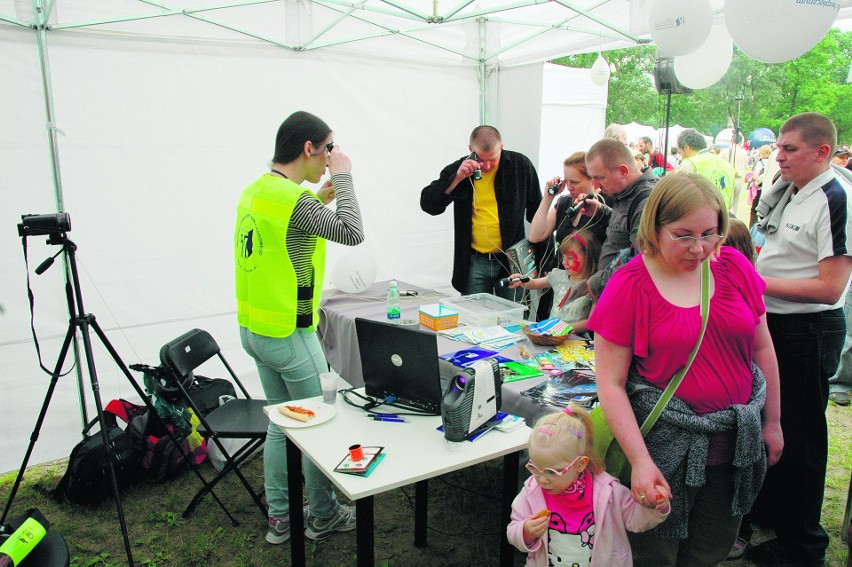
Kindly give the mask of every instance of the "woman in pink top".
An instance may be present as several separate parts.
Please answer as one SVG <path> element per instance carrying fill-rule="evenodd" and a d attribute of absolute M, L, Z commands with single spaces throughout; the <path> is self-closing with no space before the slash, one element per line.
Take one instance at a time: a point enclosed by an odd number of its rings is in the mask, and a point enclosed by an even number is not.
<path fill-rule="evenodd" d="M 660 484 L 672 495 L 672 513 L 664 524 L 644 534 L 630 534 L 635 565 L 715 565 L 724 560 L 735 539 L 741 518 L 752 506 L 767 466 L 776 463 L 782 450 L 777 365 L 766 323 L 762 293 L 765 285 L 748 260 L 732 248 L 720 246 L 730 224 L 720 192 L 707 180 L 699 175 L 681 174 L 664 177 L 653 189 L 642 215 L 638 238 L 641 253 L 615 273 L 607 285 L 587 326 L 595 332 L 598 395 L 609 425 L 632 465 L 631 492 L 637 502 L 649 502 Z M 699 336 L 700 326 L 700 265 L 710 257 L 710 312 L 705 336 L 694 362 L 662 416 L 643 440 L 638 428 L 675 373 L 684 365 Z"/>

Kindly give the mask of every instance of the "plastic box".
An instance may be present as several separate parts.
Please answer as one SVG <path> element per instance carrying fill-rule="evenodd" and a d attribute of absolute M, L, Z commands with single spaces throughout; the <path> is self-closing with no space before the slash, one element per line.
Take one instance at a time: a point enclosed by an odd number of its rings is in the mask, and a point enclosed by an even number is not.
<path fill-rule="evenodd" d="M 430 304 L 428 305 L 422 305 L 419 310 L 419 323 L 436 331 L 458 327 L 459 322 L 459 313 L 455 310 L 439 304 Z"/>
<path fill-rule="evenodd" d="M 485 293 L 480 293 L 459 297 L 441 299 L 439 304 L 458 310 L 460 322 L 469 326 L 486 327 L 507 324 L 517 324 L 523 321 L 527 307 L 497 296 Z"/>

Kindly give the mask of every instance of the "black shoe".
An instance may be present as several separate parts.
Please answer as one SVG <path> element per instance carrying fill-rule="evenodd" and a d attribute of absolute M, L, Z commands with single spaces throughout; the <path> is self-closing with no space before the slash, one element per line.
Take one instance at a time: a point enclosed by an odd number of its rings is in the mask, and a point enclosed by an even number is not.
<path fill-rule="evenodd" d="M 825 563 L 824 559 L 806 559 L 796 558 L 795 555 L 784 549 L 783 545 L 778 539 L 774 539 L 753 547 L 746 552 L 745 557 L 760 567 L 823 567 Z"/>

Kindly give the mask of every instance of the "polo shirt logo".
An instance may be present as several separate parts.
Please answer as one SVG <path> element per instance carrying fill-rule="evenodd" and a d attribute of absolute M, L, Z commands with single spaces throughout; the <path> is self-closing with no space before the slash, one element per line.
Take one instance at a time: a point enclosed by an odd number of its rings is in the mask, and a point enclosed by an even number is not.
<path fill-rule="evenodd" d="M 797 225 L 790 223 L 786 223 L 786 228 L 797 232 L 799 231 L 801 227 L 798 225 Z"/>

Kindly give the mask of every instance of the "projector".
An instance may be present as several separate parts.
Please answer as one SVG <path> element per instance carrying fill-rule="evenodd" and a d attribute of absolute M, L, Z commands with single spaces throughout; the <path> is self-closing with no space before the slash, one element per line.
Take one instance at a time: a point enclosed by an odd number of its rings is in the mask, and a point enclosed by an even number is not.
<path fill-rule="evenodd" d="M 458 442 L 466 440 L 483 424 L 495 417 L 501 405 L 501 392 L 502 378 L 497 361 L 493 357 L 478 361 L 465 369 L 454 378 L 441 403 L 441 414 L 445 436 L 448 441 Z"/>

